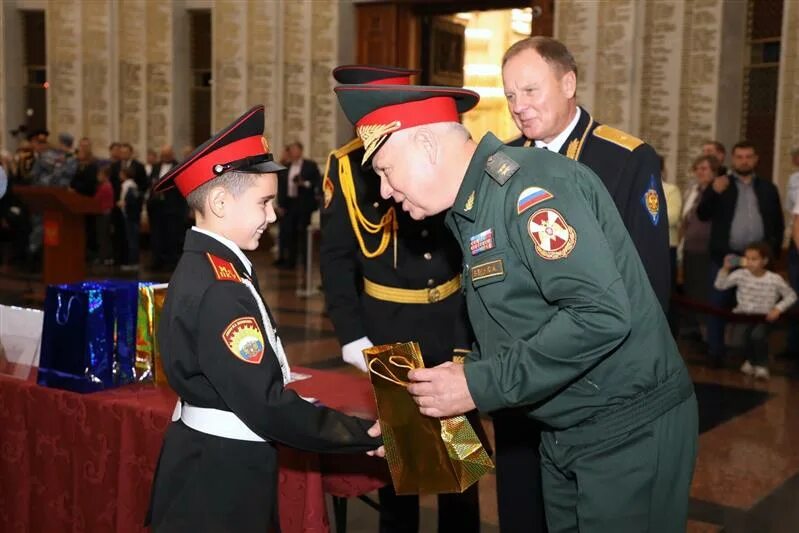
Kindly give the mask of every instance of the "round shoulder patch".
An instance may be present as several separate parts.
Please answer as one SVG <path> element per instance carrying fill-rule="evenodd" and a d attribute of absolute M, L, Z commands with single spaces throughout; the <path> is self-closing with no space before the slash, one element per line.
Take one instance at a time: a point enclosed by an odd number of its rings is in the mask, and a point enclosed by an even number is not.
<path fill-rule="evenodd" d="M 555 209 L 543 208 L 534 212 L 528 220 L 528 232 L 534 244 L 536 252 L 542 258 L 548 260 L 554 260 L 568 257 L 576 245 L 576 232 L 566 221 L 564 217 Z"/>
<path fill-rule="evenodd" d="M 253 364 L 259 364 L 263 358 L 264 352 L 264 340 L 256 319 L 252 317 L 242 317 L 234 320 L 227 326 L 222 334 L 222 338 L 224 342 L 233 355 L 245 362 Z"/>

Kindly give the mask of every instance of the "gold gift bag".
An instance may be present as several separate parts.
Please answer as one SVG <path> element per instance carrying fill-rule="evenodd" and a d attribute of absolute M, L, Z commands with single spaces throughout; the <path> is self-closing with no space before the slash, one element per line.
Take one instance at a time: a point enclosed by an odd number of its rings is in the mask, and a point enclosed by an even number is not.
<path fill-rule="evenodd" d="M 139 284 L 139 292 L 137 322 L 135 373 L 135 382 L 150 382 L 154 381 L 158 384 L 167 384 L 165 375 L 163 373 L 155 335 L 167 291 L 168 284 Z"/>
<path fill-rule="evenodd" d="M 424 364 L 418 344 L 414 342 L 376 346 L 363 351 L 375 394 L 387 459 L 396 494 L 429 494 L 462 492 L 493 468 L 493 464 L 477 435 L 465 416 L 457 416 L 449 418 L 433 418 L 422 415 L 406 388 L 409 383 L 407 377 L 409 371 L 416 368 L 423 368 Z"/>

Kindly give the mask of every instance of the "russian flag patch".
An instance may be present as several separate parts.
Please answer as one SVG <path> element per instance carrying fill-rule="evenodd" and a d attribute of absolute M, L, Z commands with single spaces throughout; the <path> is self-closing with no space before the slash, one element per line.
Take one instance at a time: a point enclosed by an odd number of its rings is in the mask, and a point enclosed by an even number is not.
<path fill-rule="evenodd" d="M 527 187 L 519 196 L 517 204 L 517 214 L 521 214 L 530 208 L 544 201 L 554 198 L 554 195 L 548 191 L 539 187 Z"/>

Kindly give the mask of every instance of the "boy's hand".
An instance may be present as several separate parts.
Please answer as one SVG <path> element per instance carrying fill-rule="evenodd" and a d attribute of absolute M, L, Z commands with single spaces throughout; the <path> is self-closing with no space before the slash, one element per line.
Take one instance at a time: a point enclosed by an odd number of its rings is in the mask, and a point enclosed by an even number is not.
<path fill-rule="evenodd" d="M 780 318 L 781 312 L 778 308 L 774 308 L 770 310 L 766 316 L 766 321 L 769 322 L 773 322 Z"/>
<path fill-rule="evenodd" d="M 369 436 L 373 437 L 377 437 L 381 435 L 381 431 L 379 419 L 367 432 Z M 385 457 L 385 446 L 381 446 L 374 450 L 365 452 L 370 456 Z"/>
<path fill-rule="evenodd" d="M 729 272 L 734 266 L 733 262 L 735 258 L 735 254 L 729 254 L 724 257 L 722 268 L 725 272 Z"/>

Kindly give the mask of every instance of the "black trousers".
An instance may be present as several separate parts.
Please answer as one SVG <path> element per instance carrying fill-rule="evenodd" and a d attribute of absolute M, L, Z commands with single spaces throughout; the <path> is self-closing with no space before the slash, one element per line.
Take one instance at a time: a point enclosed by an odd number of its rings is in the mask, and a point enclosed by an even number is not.
<path fill-rule="evenodd" d="M 479 502 L 479 495 L 478 484 L 474 484 L 463 493 L 443 494 L 438 495 L 438 533 L 479 533 L 480 529 Z M 415 495 L 397 495 L 390 484 L 378 490 L 380 505 L 379 533 L 417 533 L 419 529 L 419 497 Z"/>
<path fill-rule="evenodd" d="M 541 433 L 539 425 L 518 410 L 506 410 L 493 414 L 493 422 L 496 448 L 495 456 L 499 526 L 502 533 L 547 533 L 542 486 L 540 453 L 539 449 Z"/>
<path fill-rule="evenodd" d="M 284 207 L 286 211 L 280 221 L 279 228 L 279 258 L 289 265 L 294 266 L 298 260 L 303 260 L 305 256 L 306 233 L 310 218 L 310 214 L 303 210 L 297 199 L 289 199 L 287 203 Z"/>

